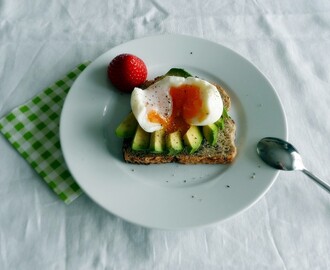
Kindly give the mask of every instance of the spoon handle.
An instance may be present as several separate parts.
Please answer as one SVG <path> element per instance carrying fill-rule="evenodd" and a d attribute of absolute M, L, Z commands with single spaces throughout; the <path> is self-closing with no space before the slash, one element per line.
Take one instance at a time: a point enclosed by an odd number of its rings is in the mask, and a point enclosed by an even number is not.
<path fill-rule="evenodd" d="M 316 176 L 306 169 L 303 169 L 302 172 L 303 172 L 318 184 L 323 188 L 330 193 L 330 185 L 325 182 Z"/>

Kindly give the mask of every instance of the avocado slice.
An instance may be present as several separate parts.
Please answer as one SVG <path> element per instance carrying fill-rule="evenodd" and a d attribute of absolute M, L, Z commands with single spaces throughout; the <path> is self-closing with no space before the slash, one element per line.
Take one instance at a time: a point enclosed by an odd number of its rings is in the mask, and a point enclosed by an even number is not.
<path fill-rule="evenodd" d="M 183 149 L 182 137 L 180 131 L 176 131 L 171 133 L 166 136 L 166 147 L 170 155 L 174 155 L 182 151 Z"/>
<path fill-rule="evenodd" d="M 136 131 L 138 124 L 138 123 L 133 113 L 131 112 L 130 112 L 119 125 L 116 129 L 115 132 L 116 136 L 120 138 L 132 138 L 134 135 Z"/>
<path fill-rule="evenodd" d="M 138 151 L 143 150 L 148 150 L 149 148 L 150 137 L 150 133 L 149 133 L 142 129 L 140 125 L 138 125 L 132 142 L 132 150 Z"/>
<path fill-rule="evenodd" d="M 150 152 L 156 153 L 160 153 L 164 152 L 165 148 L 165 136 L 166 134 L 164 129 L 160 129 L 162 130 L 153 131 L 155 132 L 151 133 L 150 140 L 150 144 L 149 146 Z"/>
<path fill-rule="evenodd" d="M 175 76 L 187 78 L 188 77 L 192 77 L 192 75 L 183 69 L 179 68 L 172 68 L 164 75 L 167 76 Z"/>
<path fill-rule="evenodd" d="M 225 129 L 224 128 L 224 120 L 222 117 L 218 119 L 214 124 L 221 130 Z"/>
<path fill-rule="evenodd" d="M 203 126 L 203 134 L 206 139 L 210 145 L 214 146 L 217 142 L 218 135 L 219 131 L 219 127 L 215 124 L 214 123 L 209 125 Z"/>
<path fill-rule="evenodd" d="M 191 154 L 197 151 L 201 145 L 203 138 L 203 136 L 200 130 L 197 126 L 190 126 L 190 127 L 183 137 L 183 140 L 188 149 L 188 153 Z"/>
<path fill-rule="evenodd" d="M 223 110 L 221 117 L 213 124 L 215 124 L 220 128 L 218 129 L 222 130 L 224 129 L 225 121 L 225 120 L 229 118 L 229 116 L 227 111 L 224 107 Z"/>

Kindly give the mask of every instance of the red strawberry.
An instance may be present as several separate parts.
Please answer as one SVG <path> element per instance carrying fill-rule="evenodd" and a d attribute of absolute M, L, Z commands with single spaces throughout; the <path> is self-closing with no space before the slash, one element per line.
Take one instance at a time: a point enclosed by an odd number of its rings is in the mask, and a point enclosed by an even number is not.
<path fill-rule="evenodd" d="M 147 76 L 147 68 L 145 64 L 141 59 L 134 55 L 130 54 L 120 54 L 113 59 L 110 63 L 107 71 L 108 77 L 114 86 L 121 91 L 126 92 L 130 92 L 136 87 L 142 84 L 146 80 Z"/>

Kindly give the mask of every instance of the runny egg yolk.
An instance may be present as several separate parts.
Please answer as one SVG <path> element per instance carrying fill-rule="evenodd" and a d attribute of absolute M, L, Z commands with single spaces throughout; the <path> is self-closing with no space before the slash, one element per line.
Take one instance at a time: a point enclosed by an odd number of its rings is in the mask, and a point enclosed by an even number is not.
<path fill-rule="evenodd" d="M 167 134 L 178 130 L 183 134 L 188 130 L 190 126 L 187 122 L 192 119 L 198 116 L 198 120 L 201 121 L 205 119 L 207 115 L 207 112 L 204 107 L 202 98 L 200 94 L 200 90 L 198 86 L 184 84 L 177 87 L 171 87 L 169 92 L 171 96 L 172 100 L 172 114 L 166 118 L 157 113 L 155 110 L 151 110 L 148 114 L 148 119 L 150 122 L 157 123 L 161 124 Z"/>

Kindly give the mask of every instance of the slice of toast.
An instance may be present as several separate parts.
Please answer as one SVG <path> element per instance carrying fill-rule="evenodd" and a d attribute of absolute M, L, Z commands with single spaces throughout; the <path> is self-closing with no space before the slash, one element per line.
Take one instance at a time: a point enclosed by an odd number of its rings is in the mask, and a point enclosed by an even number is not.
<path fill-rule="evenodd" d="M 134 151 L 131 146 L 132 142 L 132 139 L 124 139 L 122 148 L 124 159 L 127 163 L 144 164 L 156 164 L 176 162 L 184 164 L 225 164 L 232 163 L 237 153 L 237 149 L 235 145 L 235 140 L 236 126 L 234 121 L 229 117 L 225 119 L 224 128 L 219 130 L 217 142 L 214 146 L 209 145 L 204 137 L 201 147 L 197 151 L 192 154 L 187 153 L 185 150 L 176 155 L 169 155 L 166 153 L 151 153 L 147 151 Z M 222 98 L 224 107 L 229 111 L 231 104 L 230 97 L 225 89 L 221 86 L 217 84 L 214 84 L 217 88 Z M 147 88 L 158 80 L 163 78 L 163 75 L 151 81 L 147 81 L 140 87 L 143 89 Z"/>

